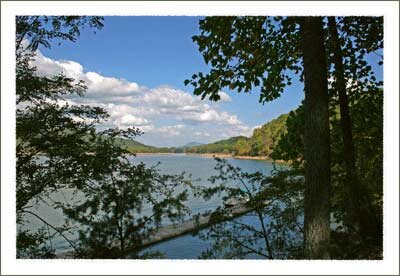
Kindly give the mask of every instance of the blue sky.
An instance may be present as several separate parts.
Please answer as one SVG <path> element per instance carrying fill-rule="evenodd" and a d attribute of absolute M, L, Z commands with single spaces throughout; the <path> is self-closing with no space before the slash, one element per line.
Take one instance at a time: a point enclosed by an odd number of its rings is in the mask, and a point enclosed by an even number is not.
<path fill-rule="evenodd" d="M 228 96 L 223 101 L 216 103 L 206 100 L 200 101 L 199 97 L 192 95 L 192 88 L 184 86 L 183 81 L 198 71 L 207 72 L 208 69 L 191 37 L 199 32 L 198 25 L 199 17 L 181 17 L 176 16 L 162 17 L 105 17 L 103 29 L 95 33 L 89 29 L 84 29 L 76 43 L 64 42 L 59 46 L 54 44 L 51 49 L 40 49 L 41 55 L 38 59 L 39 71 L 49 73 L 61 70 L 72 77 L 83 79 L 89 83 L 88 100 L 70 99 L 78 103 L 87 103 L 104 105 L 112 115 L 110 125 L 123 127 L 130 123 L 134 123 L 144 130 L 145 134 L 137 140 L 145 143 L 158 146 L 178 146 L 192 141 L 203 142 L 210 142 L 236 135 L 250 135 L 254 127 L 261 125 L 280 115 L 296 108 L 303 98 L 303 84 L 296 81 L 288 87 L 279 99 L 262 105 L 258 102 L 259 94 L 256 90 L 249 94 L 240 94 L 224 89 Z M 372 65 L 376 63 L 375 58 L 371 56 Z"/>

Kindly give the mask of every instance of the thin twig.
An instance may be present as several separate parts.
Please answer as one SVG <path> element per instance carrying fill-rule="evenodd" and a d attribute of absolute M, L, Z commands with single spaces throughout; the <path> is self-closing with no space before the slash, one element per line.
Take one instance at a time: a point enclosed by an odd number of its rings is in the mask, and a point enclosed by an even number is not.
<path fill-rule="evenodd" d="M 30 214 L 37 218 L 60 234 L 71 246 L 76 252 L 78 251 L 76 247 L 73 242 L 64 235 L 61 230 L 60 230 L 56 227 L 52 225 L 38 215 L 32 212 L 27 210 L 23 210 L 22 212 Z"/>

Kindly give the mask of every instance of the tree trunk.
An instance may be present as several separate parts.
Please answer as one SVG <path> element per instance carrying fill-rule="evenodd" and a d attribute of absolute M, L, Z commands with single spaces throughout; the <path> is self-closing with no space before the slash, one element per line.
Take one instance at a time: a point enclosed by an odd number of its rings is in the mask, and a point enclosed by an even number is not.
<path fill-rule="evenodd" d="M 340 110 L 340 120 L 342 132 L 343 145 L 346 176 L 346 182 L 344 187 L 344 191 L 347 216 L 345 223 L 358 232 L 360 228 L 360 205 L 359 194 L 360 192 L 358 179 L 356 174 L 355 161 L 355 153 L 352 135 L 352 126 L 349 111 L 348 97 L 346 91 L 346 85 L 344 75 L 344 70 L 342 53 L 337 30 L 336 21 L 334 17 L 328 17 L 328 25 L 333 48 L 335 69 L 334 73 L 335 81 L 335 89 L 338 93 Z"/>
<path fill-rule="evenodd" d="M 344 185 L 344 197 L 346 212 L 345 225 L 358 233 L 365 238 L 367 235 L 375 235 L 374 231 L 377 229 L 376 222 L 372 210 L 370 210 L 366 193 L 362 189 L 357 175 L 355 163 L 355 150 L 352 132 L 352 125 L 349 108 L 348 96 L 346 90 L 346 84 L 344 72 L 343 57 L 342 50 L 339 38 L 335 17 L 328 17 L 328 25 L 332 46 L 335 69 L 334 73 L 335 81 L 335 89 L 339 97 L 340 115 L 340 120 L 342 132 L 343 146 L 346 176 L 346 182 Z"/>
<path fill-rule="evenodd" d="M 304 141 L 305 173 L 304 220 L 305 233 L 304 238 L 305 252 L 306 258 L 313 259 L 326 259 L 330 257 L 329 251 L 330 233 L 330 144 L 329 121 L 328 100 L 327 69 L 322 21 L 322 17 L 303 17 L 300 22 L 301 44 L 303 55 L 305 90 L 305 124 Z"/>

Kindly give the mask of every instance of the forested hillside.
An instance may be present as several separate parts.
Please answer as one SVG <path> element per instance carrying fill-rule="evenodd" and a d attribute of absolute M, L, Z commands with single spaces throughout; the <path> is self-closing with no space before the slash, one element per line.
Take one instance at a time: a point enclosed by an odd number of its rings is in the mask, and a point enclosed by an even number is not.
<path fill-rule="evenodd" d="M 286 130 L 286 120 L 289 114 L 282 114 L 277 118 L 265 124 L 261 127 L 254 130 L 252 136 L 249 138 L 242 136 L 234 137 L 209 144 L 192 147 L 186 150 L 186 152 L 193 153 L 220 153 L 236 155 L 261 156 L 265 156 L 269 157 L 272 152 L 273 148 L 278 142 L 280 137 Z"/>
<path fill-rule="evenodd" d="M 213 143 L 197 146 L 191 147 L 187 149 L 186 150 L 187 153 L 218 153 L 231 154 L 236 152 L 237 150 L 237 145 L 241 145 L 242 144 L 247 143 L 248 138 L 244 136 L 236 136 L 238 137 L 233 137 L 223 140 L 218 141 Z"/>

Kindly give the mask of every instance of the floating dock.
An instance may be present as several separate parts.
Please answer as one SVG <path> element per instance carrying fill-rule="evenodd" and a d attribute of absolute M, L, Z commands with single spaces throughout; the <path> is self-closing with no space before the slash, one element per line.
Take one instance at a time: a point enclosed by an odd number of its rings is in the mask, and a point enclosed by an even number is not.
<path fill-rule="evenodd" d="M 159 227 L 154 233 L 150 235 L 148 239 L 143 241 L 143 248 L 145 248 L 155 244 L 161 242 L 181 236 L 185 234 L 191 233 L 215 224 L 243 215 L 253 210 L 244 203 L 239 203 L 233 206 L 223 208 L 208 214 L 198 215 L 196 218 L 181 222 Z M 55 258 L 66 259 L 73 258 L 72 256 L 73 252 L 70 251 L 57 254 Z M 225 215 L 216 219 L 212 217 L 218 212 Z"/>
<path fill-rule="evenodd" d="M 251 208 L 247 207 L 244 203 L 240 203 L 230 207 L 224 208 L 219 211 L 223 214 L 229 214 L 218 220 L 212 219 L 213 213 L 205 215 L 200 215 L 197 219 L 193 219 L 170 225 L 160 227 L 154 234 L 150 235 L 148 239 L 143 242 L 143 246 L 146 247 L 160 242 L 180 236 L 188 233 L 197 231 L 208 226 L 242 215 L 251 211 Z"/>

